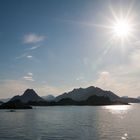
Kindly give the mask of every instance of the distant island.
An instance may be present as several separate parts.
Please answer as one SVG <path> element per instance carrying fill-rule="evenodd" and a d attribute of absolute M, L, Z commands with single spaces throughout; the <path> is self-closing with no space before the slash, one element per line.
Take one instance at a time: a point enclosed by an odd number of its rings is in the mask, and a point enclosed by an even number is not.
<path fill-rule="evenodd" d="M 74 89 L 71 91 L 67 93 L 62 94 L 56 97 L 51 96 L 53 95 L 49 95 L 49 96 L 44 98 L 44 99 L 37 94 L 33 89 L 28 89 L 20 96 L 21 95 L 17 95 L 12 98 L 7 102 L 0 105 L 0 109 L 32 109 L 32 106 L 58 106 L 75 105 L 82 106 L 86 105 L 93 106 L 112 105 L 128 105 L 128 102 L 127 102 L 117 95 L 110 91 L 106 91 L 99 88 L 97 87 L 91 86 L 87 88 L 82 88 Z"/>
<path fill-rule="evenodd" d="M 4 102 L 1 106 L 0 104 L 0 109 L 31 109 L 33 108 L 29 105 L 24 103 L 19 100 L 15 100 L 13 101 L 9 101 L 5 103 Z"/>
<path fill-rule="evenodd" d="M 1 102 L 0 100 L 0 105 L 3 104 L 2 100 Z"/>

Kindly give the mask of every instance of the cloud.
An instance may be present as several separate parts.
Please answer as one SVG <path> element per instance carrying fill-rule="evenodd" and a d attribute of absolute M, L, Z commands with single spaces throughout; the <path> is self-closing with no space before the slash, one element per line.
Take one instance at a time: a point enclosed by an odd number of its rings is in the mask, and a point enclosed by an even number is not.
<path fill-rule="evenodd" d="M 23 77 L 24 80 L 29 81 L 35 81 L 33 78 L 33 73 L 29 72 L 28 72 L 26 76 Z"/>
<path fill-rule="evenodd" d="M 24 53 L 21 55 L 15 58 L 17 59 L 28 58 L 29 59 L 33 58 L 33 56 L 28 54 L 27 52 L 25 53 Z"/>
<path fill-rule="evenodd" d="M 20 59 L 26 57 L 27 57 L 27 53 L 25 53 L 21 55 L 16 57 L 16 59 Z"/>
<path fill-rule="evenodd" d="M 84 77 L 82 76 L 80 76 L 75 79 L 78 81 L 83 81 L 84 79 Z"/>
<path fill-rule="evenodd" d="M 23 43 L 28 44 L 37 43 L 42 41 L 46 39 L 48 37 L 44 36 L 43 36 L 35 34 L 32 33 L 32 34 L 25 35 L 23 39 Z"/>
<path fill-rule="evenodd" d="M 33 77 L 29 76 L 24 76 L 24 78 L 23 76 L 24 80 L 30 81 L 34 81 Z"/>
<path fill-rule="evenodd" d="M 98 86 L 107 90 L 111 90 L 115 93 L 121 96 L 127 95 L 131 97 L 136 97 L 140 95 L 139 91 L 140 91 L 140 71 L 140 48 L 138 47 L 136 47 L 131 50 L 132 51 L 127 52 L 127 61 L 124 62 L 126 63 L 121 63 L 118 65 L 109 65 L 104 67 L 105 70 L 106 68 L 106 71 L 99 72 L 98 74 L 98 78 L 96 79 L 94 84 Z"/>
<path fill-rule="evenodd" d="M 30 58 L 34 57 L 31 55 L 27 55 L 26 57 L 30 59 Z"/>
<path fill-rule="evenodd" d="M 108 90 L 113 86 L 114 86 L 114 83 L 116 85 L 114 80 L 112 78 L 109 72 L 107 71 L 103 71 L 99 73 L 99 76 L 97 80 L 96 81 L 96 85 L 105 89 Z"/>
<path fill-rule="evenodd" d="M 95 83 L 96 86 L 101 88 L 105 90 L 109 90 L 113 92 L 118 95 L 123 96 L 126 94 L 127 95 L 128 95 L 127 91 L 128 87 L 123 83 L 122 83 L 115 78 L 117 77 L 115 77 L 111 74 L 109 73 L 111 72 L 103 71 L 105 72 L 100 72 L 98 76 L 98 78 Z"/>
<path fill-rule="evenodd" d="M 94 84 L 95 85 L 106 90 L 110 90 L 114 92 L 116 94 L 120 96 L 124 96 L 135 97 L 139 96 L 140 86 L 140 81 L 139 77 L 140 73 L 140 67 L 134 67 L 134 63 L 131 63 L 126 65 L 114 66 L 108 67 L 108 71 L 99 72 L 98 77 Z"/>
<path fill-rule="evenodd" d="M 29 76 L 33 76 L 33 73 L 29 72 L 28 73 Z"/>
<path fill-rule="evenodd" d="M 34 46 L 28 49 L 30 50 L 34 50 L 39 48 L 43 46 L 39 45 L 38 46 Z"/>
<path fill-rule="evenodd" d="M 26 58 L 30 59 L 34 57 L 31 55 L 30 56 L 30 52 L 39 48 L 43 46 L 39 45 L 34 44 L 42 41 L 46 39 L 48 37 L 44 36 L 43 36 L 35 34 L 32 33 L 32 34 L 25 35 L 23 38 L 23 43 L 26 44 L 31 44 L 35 45 L 29 48 L 25 49 L 25 52 L 19 56 L 16 57 L 16 59 Z"/>
<path fill-rule="evenodd" d="M 40 62 L 38 58 L 28 54 L 29 53 L 25 53 L 15 58 L 17 60 L 23 59 L 32 60 L 34 62 Z"/>

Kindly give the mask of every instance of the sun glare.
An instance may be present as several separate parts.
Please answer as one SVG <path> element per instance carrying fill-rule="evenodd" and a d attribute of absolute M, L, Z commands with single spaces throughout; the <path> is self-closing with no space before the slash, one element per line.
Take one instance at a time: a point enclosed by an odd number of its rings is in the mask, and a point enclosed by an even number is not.
<path fill-rule="evenodd" d="M 132 39 L 136 39 L 136 25 L 137 27 L 136 17 L 135 13 L 132 10 L 132 6 L 129 6 L 131 7 L 125 10 L 122 8 L 117 10 L 116 11 L 114 7 L 113 9 L 111 5 L 110 8 L 111 17 L 108 18 L 109 24 L 107 26 L 109 30 L 110 28 L 109 34 L 110 32 L 111 38 L 111 39 L 120 40 L 124 43 L 124 42 L 128 42 L 132 40 Z"/>
<path fill-rule="evenodd" d="M 120 20 L 116 22 L 113 27 L 113 31 L 116 36 L 121 38 L 125 38 L 129 36 L 131 34 L 132 28 L 130 23 L 124 20 Z"/>
<path fill-rule="evenodd" d="M 113 111 L 125 111 L 129 109 L 131 107 L 127 105 L 115 105 L 113 106 L 105 106 L 105 110 L 106 109 Z"/>

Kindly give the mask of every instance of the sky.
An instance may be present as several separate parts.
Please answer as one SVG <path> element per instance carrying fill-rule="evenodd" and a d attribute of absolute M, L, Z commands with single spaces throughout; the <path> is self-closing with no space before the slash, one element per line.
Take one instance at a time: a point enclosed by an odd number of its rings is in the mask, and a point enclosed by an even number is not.
<path fill-rule="evenodd" d="M 120 96 L 126 96 L 135 97 L 140 96 L 140 38 L 140 34 L 139 30 L 140 26 L 140 1 L 126 0 L 128 1 L 102 0 L 0 0 L 0 98 L 6 98 L 11 97 L 17 94 L 21 94 L 28 88 L 33 88 L 41 96 L 52 94 L 56 96 L 64 92 L 68 92 L 74 88 L 93 86 L 102 88 L 105 90 L 110 90 Z M 131 26 L 127 32 L 125 31 L 122 35 L 122 29 L 116 30 L 116 24 L 124 20 L 126 19 L 129 27 Z M 124 28 L 128 26 L 125 23 Z"/>

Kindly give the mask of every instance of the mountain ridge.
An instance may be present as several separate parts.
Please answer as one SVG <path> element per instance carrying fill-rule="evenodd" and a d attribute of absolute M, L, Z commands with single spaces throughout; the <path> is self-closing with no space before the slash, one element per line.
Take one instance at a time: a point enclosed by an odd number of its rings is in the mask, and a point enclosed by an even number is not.
<path fill-rule="evenodd" d="M 100 88 L 92 86 L 85 88 L 81 88 L 73 89 L 72 91 L 68 92 L 66 92 L 56 97 L 55 101 L 58 101 L 64 98 L 70 98 L 76 101 L 80 101 L 88 99 L 88 97 L 95 95 L 99 96 L 103 96 L 108 97 L 113 101 L 121 99 L 120 98 L 120 97 L 113 93 L 114 92 L 104 90 Z"/>
<path fill-rule="evenodd" d="M 11 105 L 13 108 L 13 104 L 16 104 L 16 107 L 17 109 L 19 104 L 20 108 L 25 105 L 34 106 L 50 106 L 67 105 L 81 105 L 79 106 L 88 105 L 105 105 L 128 104 L 127 102 L 122 101 L 120 97 L 113 93 L 114 92 L 104 90 L 100 88 L 92 86 L 85 88 L 81 88 L 73 89 L 72 91 L 66 92 L 60 95 L 55 98 L 55 97 L 51 95 L 47 96 L 52 99 L 54 99 L 48 101 L 42 98 L 32 89 L 26 89 L 24 93 L 21 95 L 17 95 L 12 98 L 11 99 L 11 100 L 6 103 L 5 102 L 5 106 L 9 108 Z"/>
<path fill-rule="evenodd" d="M 10 101 L 19 100 L 24 103 L 26 103 L 30 101 L 36 101 L 36 102 L 40 101 L 44 101 L 44 99 L 39 96 L 33 89 L 26 89 L 24 93 L 21 95 L 17 95 L 10 99 Z"/>

